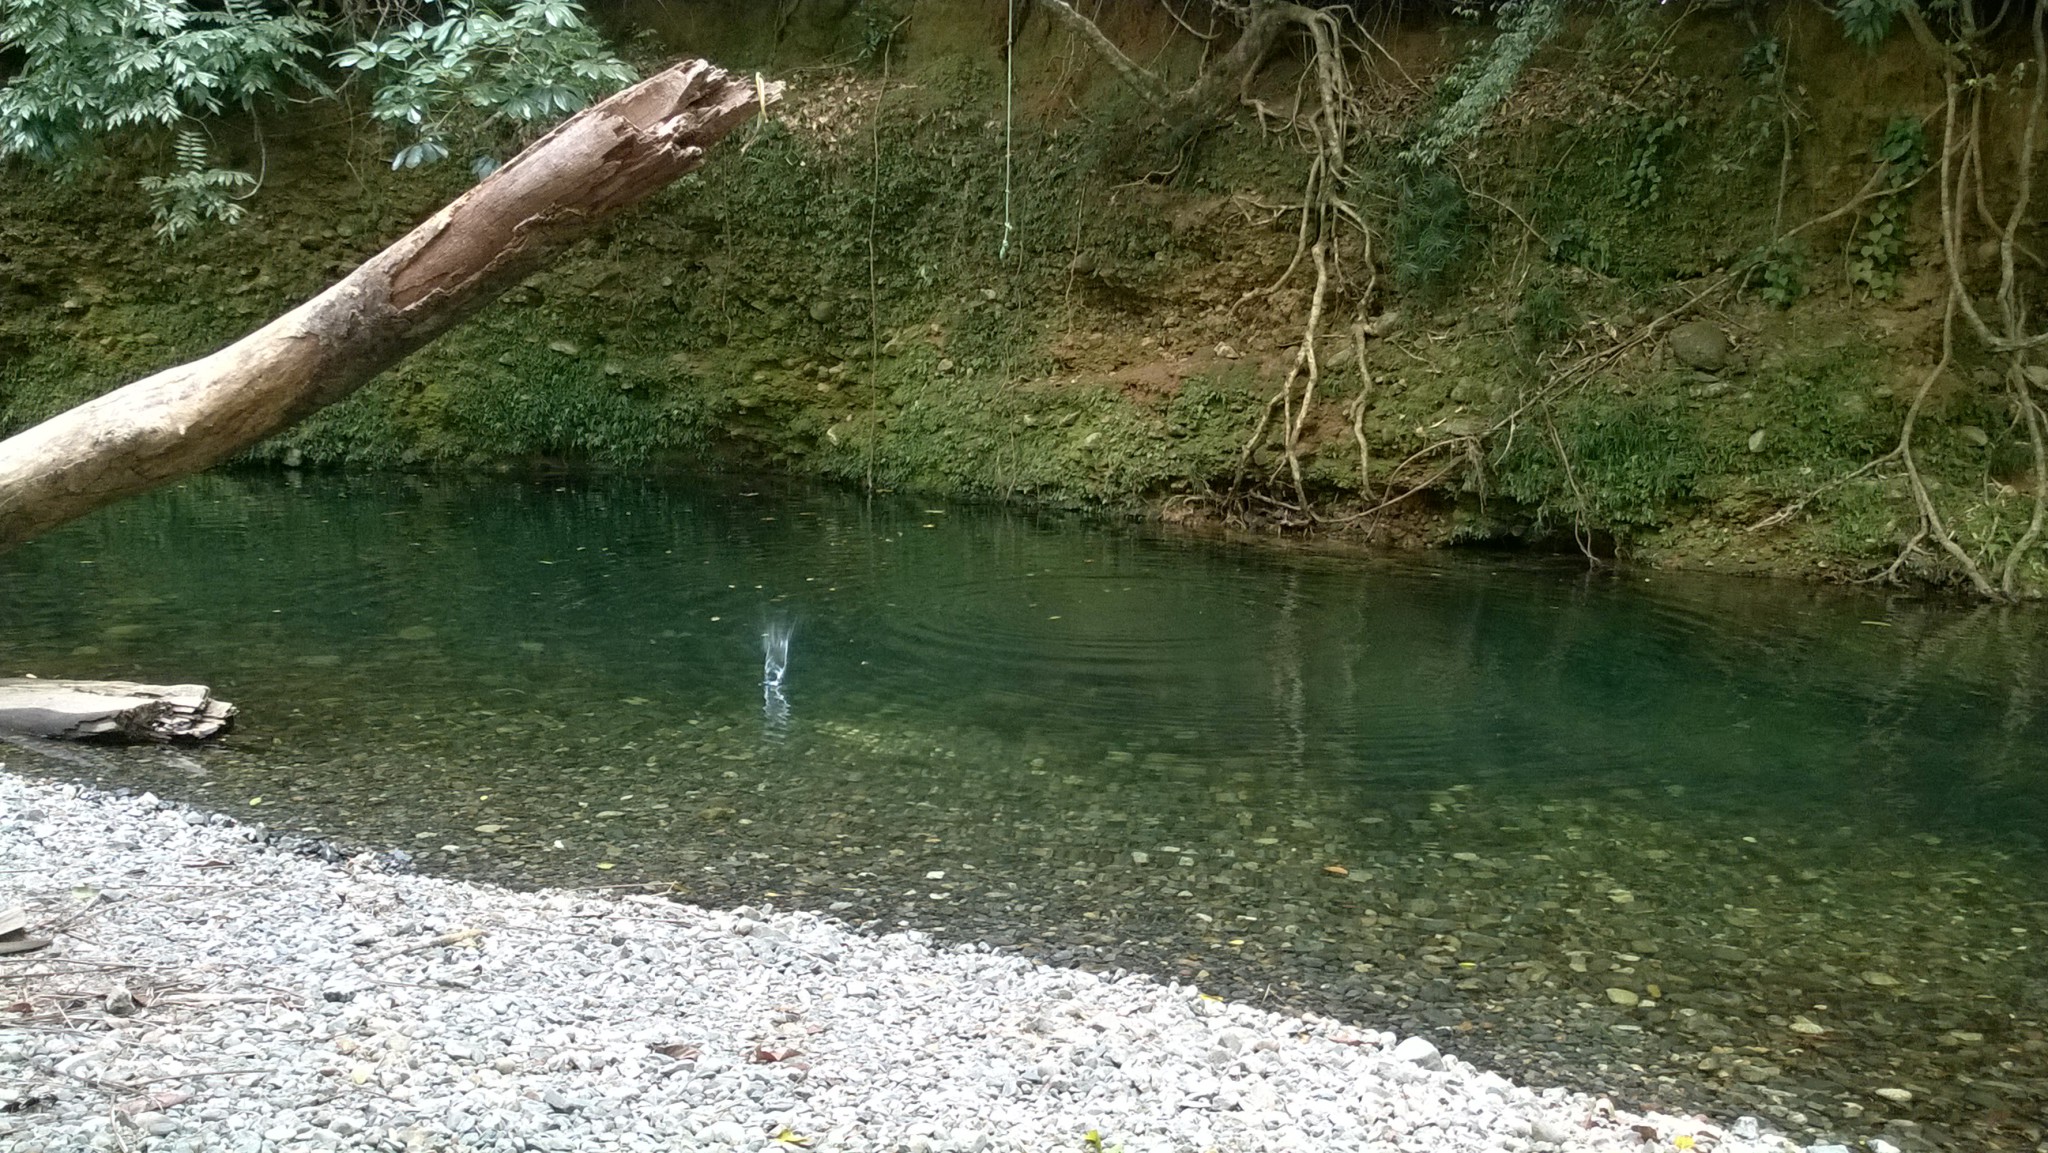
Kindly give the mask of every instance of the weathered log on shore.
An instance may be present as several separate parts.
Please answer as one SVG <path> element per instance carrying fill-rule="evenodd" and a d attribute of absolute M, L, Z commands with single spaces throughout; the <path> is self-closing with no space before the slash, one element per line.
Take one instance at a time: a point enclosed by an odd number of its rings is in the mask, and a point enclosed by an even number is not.
<path fill-rule="evenodd" d="M 0 678 L 0 731 L 54 739 L 130 742 L 198 742 L 217 736 L 230 728 L 237 709 L 230 703 L 214 699 L 205 685 L 148 685 L 130 682 L 49 680 L 30 678 Z"/>

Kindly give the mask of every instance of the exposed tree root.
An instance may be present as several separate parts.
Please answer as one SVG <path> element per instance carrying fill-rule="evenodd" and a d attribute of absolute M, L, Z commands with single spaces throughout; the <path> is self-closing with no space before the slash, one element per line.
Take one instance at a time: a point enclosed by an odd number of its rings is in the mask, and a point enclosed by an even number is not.
<path fill-rule="evenodd" d="M 2021 568 L 2037 549 L 2048 526 L 2048 422 L 2039 393 L 2048 387 L 2048 373 L 2027 362 L 2026 352 L 2048 343 L 2048 330 L 2031 332 L 2019 283 L 2019 257 L 2041 263 L 2019 240 L 2020 228 L 2032 220 L 2033 172 L 2038 135 L 2048 104 L 2048 10 L 2036 5 L 2030 14 L 2031 61 L 2015 75 L 2032 76 L 2029 102 L 2014 158 L 2016 185 L 2003 221 L 1992 211 L 1982 152 L 1986 101 L 2001 90 L 1997 75 L 1980 71 L 1973 49 L 1991 30 L 1976 24 L 1973 8 L 1965 3 L 1954 10 L 1954 42 L 1941 41 L 1915 4 L 1905 3 L 1901 14 L 1943 77 L 1943 133 L 1937 166 L 1942 250 L 1948 280 L 1940 362 L 1923 379 L 1904 418 L 1897 449 L 1920 520 L 1919 528 L 1880 577 L 1893 580 L 1924 542 L 1932 540 L 1976 593 L 1989 599 L 2011 600 L 2018 597 Z M 2007 548 L 1987 539 L 1975 552 L 1960 540 L 1921 469 L 1912 440 L 1928 394 L 1954 361 L 1956 320 L 1959 316 L 1980 345 L 2003 362 L 2001 381 L 2016 424 L 2025 429 L 2032 455 L 2031 513 L 2023 533 Z M 1971 217 L 1996 239 L 1997 280 L 1988 303 L 1981 303 L 1972 289 L 1967 261 L 1969 224 Z"/>

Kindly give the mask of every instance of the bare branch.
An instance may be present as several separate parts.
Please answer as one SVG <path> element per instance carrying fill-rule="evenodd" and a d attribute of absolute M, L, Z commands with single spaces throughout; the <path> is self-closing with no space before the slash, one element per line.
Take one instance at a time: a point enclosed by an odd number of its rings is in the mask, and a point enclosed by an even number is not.
<path fill-rule="evenodd" d="M 1163 106 L 1169 103 L 1171 96 L 1164 83 L 1156 76 L 1128 57 L 1101 30 L 1093 21 L 1073 8 L 1067 0 L 1038 0 L 1039 4 L 1055 19 L 1075 35 L 1087 42 L 1099 56 L 1113 68 L 1123 80 L 1154 105 Z"/>

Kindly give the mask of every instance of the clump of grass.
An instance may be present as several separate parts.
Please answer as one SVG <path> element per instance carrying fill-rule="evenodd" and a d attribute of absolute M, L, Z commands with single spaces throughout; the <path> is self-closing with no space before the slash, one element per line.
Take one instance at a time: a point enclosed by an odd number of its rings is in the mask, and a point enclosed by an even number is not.
<path fill-rule="evenodd" d="M 1392 268 L 1397 285 L 1404 291 L 1429 299 L 1440 299 L 1454 284 L 1457 272 L 1469 251 L 1474 248 L 1481 226 L 1473 216 L 1467 196 L 1455 176 L 1439 167 L 1403 175 L 1398 185 L 1396 203 L 1387 228 L 1392 244 Z"/>

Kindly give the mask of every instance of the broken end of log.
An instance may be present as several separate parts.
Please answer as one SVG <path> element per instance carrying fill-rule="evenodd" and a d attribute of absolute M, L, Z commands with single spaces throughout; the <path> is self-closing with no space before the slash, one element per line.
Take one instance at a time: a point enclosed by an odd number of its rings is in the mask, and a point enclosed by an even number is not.
<path fill-rule="evenodd" d="M 192 743 L 212 739 L 230 730 L 238 711 L 233 704 L 213 698 L 207 686 L 193 684 L 164 686 L 115 681 L 46 680 L 30 678 L 0 678 L 0 730 L 49 739 L 135 743 Z"/>

